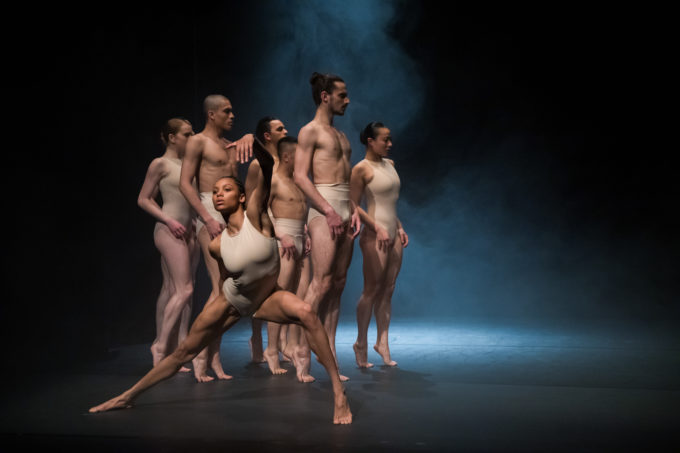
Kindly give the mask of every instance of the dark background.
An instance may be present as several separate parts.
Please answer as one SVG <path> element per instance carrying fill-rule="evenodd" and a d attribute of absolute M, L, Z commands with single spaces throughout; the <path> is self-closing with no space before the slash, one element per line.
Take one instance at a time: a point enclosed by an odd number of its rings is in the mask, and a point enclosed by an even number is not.
<path fill-rule="evenodd" d="M 454 6 L 444 11 L 433 2 L 264 2 L 253 5 L 232 4 L 213 8 L 125 5 L 103 12 L 53 7 L 12 15 L 22 32 L 5 38 L 10 63 L 5 97 L 12 105 L 6 136 L 20 137 L 16 144 L 5 147 L 6 241 L 3 263 L 7 292 L 2 305 L 3 330 L 16 371 L 68 365 L 105 354 L 109 348 L 122 344 L 150 342 L 154 335 L 154 304 L 160 285 L 159 257 L 152 240 L 153 220 L 135 205 L 148 163 L 164 151 L 157 137 L 163 121 L 174 116 L 189 117 L 198 133 L 202 128 L 201 99 L 219 92 L 231 98 L 237 117 L 231 140 L 251 131 L 261 115 L 279 116 L 293 136 L 315 113 L 308 83 L 312 71 L 339 73 L 346 80 L 352 104 L 335 126 L 346 132 L 353 145 L 353 164 L 364 157 L 357 133 L 367 122 L 379 119 L 391 127 L 395 144 L 392 153 L 402 180 L 399 215 L 411 239 L 394 297 L 394 318 L 460 318 L 556 320 L 609 319 L 645 323 L 678 318 L 678 185 L 672 159 L 676 145 L 661 139 L 670 126 L 661 106 L 671 108 L 667 12 L 577 5 L 542 7 Z M 361 255 L 357 246 L 343 301 L 342 317 L 350 321 L 361 290 Z M 197 309 L 209 291 L 205 271 L 200 267 L 196 295 Z"/>

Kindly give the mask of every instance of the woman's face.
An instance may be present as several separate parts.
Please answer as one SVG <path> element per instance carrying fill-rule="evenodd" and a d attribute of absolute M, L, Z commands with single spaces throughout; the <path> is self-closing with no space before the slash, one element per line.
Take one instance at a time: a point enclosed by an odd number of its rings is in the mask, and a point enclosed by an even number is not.
<path fill-rule="evenodd" d="M 236 211 L 241 203 L 245 202 L 245 194 L 239 193 L 239 189 L 238 186 L 234 180 L 230 178 L 222 178 L 217 181 L 213 187 L 213 193 L 212 198 L 215 209 L 220 212 L 232 212 Z"/>
<path fill-rule="evenodd" d="M 190 136 L 194 135 L 192 127 L 189 123 L 184 122 L 177 133 L 172 135 L 173 142 L 176 147 L 177 151 L 181 154 L 185 151 L 187 142 Z"/>
<path fill-rule="evenodd" d="M 369 139 L 369 144 L 371 148 L 375 153 L 381 157 L 387 157 L 392 145 L 391 131 L 385 127 L 383 128 L 378 128 L 376 136 L 374 139 Z"/>

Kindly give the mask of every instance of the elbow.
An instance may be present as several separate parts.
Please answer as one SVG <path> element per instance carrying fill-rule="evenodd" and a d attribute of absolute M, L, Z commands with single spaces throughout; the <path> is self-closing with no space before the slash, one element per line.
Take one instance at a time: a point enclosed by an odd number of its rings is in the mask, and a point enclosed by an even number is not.
<path fill-rule="evenodd" d="M 294 175 L 294 183 L 300 187 L 302 187 L 306 178 L 305 177 L 305 176 L 295 172 Z"/>

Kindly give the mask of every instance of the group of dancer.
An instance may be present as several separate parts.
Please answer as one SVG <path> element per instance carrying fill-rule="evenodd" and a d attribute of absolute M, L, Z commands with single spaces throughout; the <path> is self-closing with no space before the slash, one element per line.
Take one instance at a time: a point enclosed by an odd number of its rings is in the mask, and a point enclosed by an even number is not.
<path fill-rule="evenodd" d="M 165 154 L 151 162 L 137 203 L 157 220 L 153 238 L 162 258 L 163 286 L 157 304 L 157 335 L 151 347 L 154 368 L 124 393 L 89 410 L 97 412 L 130 407 L 139 393 L 181 371 L 191 371 L 184 366 L 192 361 L 195 378 L 200 382 L 211 381 L 210 368 L 218 379 L 231 379 L 222 368 L 219 353 L 221 335 L 243 317 L 252 317 L 254 334 L 250 341 L 253 360 L 265 359 L 274 375 L 286 372 L 279 364 L 279 353 L 293 361 L 299 382 L 310 382 L 310 348 L 331 378 L 334 399 L 334 424 L 350 424 L 353 418 L 341 382 L 349 379 L 338 372 L 335 343 L 341 297 L 352 256 L 354 238 L 361 232 L 360 244 L 363 256 L 364 289 L 357 307 L 358 334 L 354 349 L 358 367 L 371 367 L 367 355 L 367 332 L 371 314 L 375 313 L 378 335 L 374 348 L 389 367 L 397 364 L 390 356 L 388 337 L 392 295 L 408 238 L 396 213 L 400 182 L 392 160 L 387 158 L 392 145 L 390 130 L 380 122 L 369 123 L 359 136 L 366 147 L 366 158 L 351 168 L 351 148 L 346 136 L 332 125 L 334 116 L 343 114 L 350 103 L 345 82 L 336 75 L 314 73 L 310 81 L 317 110 L 313 119 L 300 130 L 297 140 L 288 136 L 282 120 L 268 116 L 259 121 L 255 132 L 231 143 L 222 136 L 233 127 L 234 113 L 230 101 L 222 95 L 209 95 L 204 102 L 206 128 L 194 136 L 190 122 L 177 118 L 169 120 L 161 134 L 166 147 Z M 202 252 L 212 286 L 210 297 L 187 333 L 199 247 Z M 238 165 L 251 159 L 245 185 L 237 177 Z M 262 352 L 260 321 L 268 321 L 268 346 Z M 163 201 L 161 207 L 155 200 L 159 190 Z M 359 206 L 363 197 L 366 208 Z"/>

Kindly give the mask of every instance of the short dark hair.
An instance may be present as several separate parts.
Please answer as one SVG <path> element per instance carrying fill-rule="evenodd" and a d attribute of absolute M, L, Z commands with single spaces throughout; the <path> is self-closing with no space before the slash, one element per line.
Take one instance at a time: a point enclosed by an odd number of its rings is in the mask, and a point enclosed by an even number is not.
<path fill-rule="evenodd" d="M 361 131 L 360 136 L 360 140 L 362 144 L 367 145 L 368 138 L 375 139 L 377 134 L 377 130 L 381 128 L 385 128 L 386 127 L 383 123 L 374 121 L 370 123 Z"/>
<path fill-rule="evenodd" d="M 264 133 L 271 133 L 271 121 L 278 119 L 270 116 L 265 116 L 258 121 L 255 132 L 255 135 L 263 144 L 265 140 L 264 137 Z"/>
<path fill-rule="evenodd" d="M 312 87 L 312 93 L 314 101 L 317 106 L 321 104 L 321 92 L 325 91 L 331 95 L 335 87 L 335 82 L 340 82 L 344 83 L 344 80 L 339 76 L 332 74 L 321 74 L 315 71 L 310 78 L 310 83 Z"/>
<path fill-rule="evenodd" d="M 291 136 L 287 136 L 280 139 L 277 145 L 277 153 L 280 160 L 284 150 L 284 146 L 287 145 L 296 145 L 298 142 L 296 137 Z"/>

